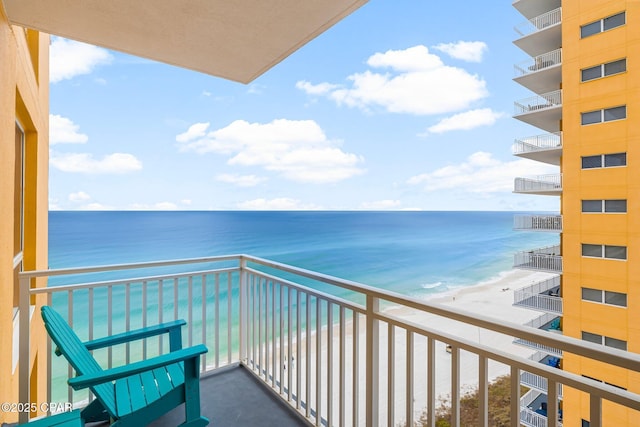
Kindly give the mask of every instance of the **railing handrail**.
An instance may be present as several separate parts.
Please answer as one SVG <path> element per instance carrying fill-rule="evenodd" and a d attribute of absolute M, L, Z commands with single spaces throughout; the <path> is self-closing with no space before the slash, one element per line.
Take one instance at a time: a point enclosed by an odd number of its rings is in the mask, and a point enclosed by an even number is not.
<path fill-rule="evenodd" d="M 514 30 L 522 37 L 550 27 L 561 22 L 562 17 L 561 12 L 562 8 L 560 6 L 559 8 L 546 12 L 522 23 L 514 27 Z"/>
<path fill-rule="evenodd" d="M 514 65 L 514 70 L 516 78 L 552 67 L 561 65 L 562 61 L 562 48 L 558 48 L 558 49 L 535 56 Z"/>
<path fill-rule="evenodd" d="M 514 102 L 515 111 L 515 115 L 517 115 L 549 108 L 554 107 L 562 106 L 562 88 L 554 91 L 530 97 Z"/>
<path fill-rule="evenodd" d="M 512 153 L 515 155 L 530 151 L 557 149 L 562 148 L 562 131 L 548 133 L 517 139 L 515 139 L 512 148 Z"/>

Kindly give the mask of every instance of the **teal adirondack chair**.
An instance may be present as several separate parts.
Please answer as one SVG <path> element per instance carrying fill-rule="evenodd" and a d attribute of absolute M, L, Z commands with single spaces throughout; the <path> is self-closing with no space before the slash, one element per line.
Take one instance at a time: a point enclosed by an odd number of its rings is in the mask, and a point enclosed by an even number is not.
<path fill-rule="evenodd" d="M 210 420 L 200 415 L 199 368 L 200 355 L 209 351 L 203 344 L 181 350 L 181 326 L 187 323 L 183 320 L 174 321 L 115 335 L 83 343 L 59 314 L 50 307 L 44 305 L 41 311 L 45 326 L 51 338 L 57 347 L 56 354 L 64 356 L 76 372 L 77 376 L 68 380 L 69 385 L 75 390 L 89 388 L 96 397 L 81 413 L 83 422 L 110 421 L 114 427 L 138 427 L 146 425 L 181 404 L 185 403 L 186 421 L 180 426 L 189 427 L 202 427 L 208 424 Z M 104 370 L 99 365 L 89 351 L 158 335 L 169 333 L 170 352 L 150 359 Z"/>
<path fill-rule="evenodd" d="M 81 419 L 79 410 L 73 410 L 75 411 L 66 412 L 35 420 L 25 424 L 20 424 L 20 426 L 29 427 L 82 427 L 83 425 Z"/>

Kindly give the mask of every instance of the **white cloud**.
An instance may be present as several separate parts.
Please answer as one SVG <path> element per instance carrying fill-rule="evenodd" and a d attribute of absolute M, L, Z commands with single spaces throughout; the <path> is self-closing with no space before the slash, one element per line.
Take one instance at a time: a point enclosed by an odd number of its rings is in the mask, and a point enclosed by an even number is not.
<path fill-rule="evenodd" d="M 237 120 L 223 128 L 207 132 L 210 123 L 196 123 L 185 132 L 176 137 L 181 150 L 202 153 L 212 152 L 229 156 L 228 165 L 249 166 L 260 166 L 269 171 L 278 173 L 290 180 L 299 182 L 322 183 L 337 182 L 365 172 L 358 165 L 365 160 L 360 156 L 342 151 L 339 147 L 339 141 L 329 140 L 316 122 L 312 120 L 295 120 L 280 119 L 267 123 L 252 123 L 242 120 Z"/>
<path fill-rule="evenodd" d="M 427 47 L 419 45 L 403 50 L 392 50 L 372 55 L 366 63 L 373 68 L 387 68 L 391 70 L 383 73 L 370 70 L 348 76 L 351 87 L 338 87 L 329 83 L 312 84 L 308 82 L 298 82 L 295 86 L 311 95 L 325 95 L 337 103 L 368 110 L 374 107 L 380 107 L 389 112 L 422 115 L 440 114 L 463 110 L 487 96 L 486 82 L 481 78 L 461 68 L 445 65 L 439 57 L 431 53 Z"/>
<path fill-rule="evenodd" d="M 94 159 L 92 154 L 86 153 L 70 153 L 62 154 L 52 153 L 50 157 L 50 164 L 54 167 L 64 172 L 71 172 L 93 174 L 119 174 L 142 170 L 142 164 L 134 155 L 126 153 L 116 153 L 104 156 L 101 160 Z"/>
<path fill-rule="evenodd" d="M 387 200 L 382 200 L 369 202 L 365 202 L 361 204 L 361 209 L 368 210 L 385 210 L 396 209 L 401 206 L 401 202 L 399 200 L 395 200 L 385 199 Z"/>
<path fill-rule="evenodd" d="M 89 140 L 87 135 L 79 132 L 79 126 L 68 118 L 58 115 L 50 114 L 49 119 L 49 143 L 52 145 L 60 143 L 85 143 Z"/>
<path fill-rule="evenodd" d="M 485 42 L 475 41 L 471 42 L 465 41 L 459 41 L 455 43 L 444 43 L 434 46 L 434 49 L 441 51 L 456 59 L 458 59 L 470 62 L 481 62 L 484 53 L 489 49 Z"/>
<path fill-rule="evenodd" d="M 232 184 L 236 185 L 240 187 L 253 187 L 267 180 L 268 179 L 264 177 L 260 177 L 253 175 L 248 175 L 226 174 L 220 174 L 216 176 L 216 180 L 223 182 Z"/>
<path fill-rule="evenodd" d="M 110 64 L 114 57 L 105 49 L 95 46 L 58 37 L 54 37 L 50 47 L 50 81 L 53 83 L 72 78 L 79 75 L 90 74 L 97 65 Z"/>
<path fill-rule="evenodd" d="M 85 192 L 83 191 L 77 191 L 79 192 L 71 193 L 69 194 L 68 199 L 73 202 L 77 202 L 90 200 L 91 198 L 92 197 Z"/>
<path fill-rule="evenodd" d="M 130 205 L 130 209 L 135 210 L 177 210 L 178 206 L 173 202 L 163 201 L 164 202 L 159 202 L 152 204 L 147 204 L 137 203 Z"/>
<path fill-rule="evenodd" d="M 455 165 L 451 165 L 440 168 L 432 172 L 422 174 L 412 177 L 406 182 L 410 185 L 422 185 L 427 192 L 442 190 L 460 190 L 476 194 L 487 193 L 512 192 L 514 184 L 514 177 L 523 176 L 557 173 L 559 168 L 525 159 L 522 159 L 506 162 L 495 159 L 491 153 L 483 152 L 476 152 L 469 156 L 465 162 Z"/>
<path fill-rule="evenodd" d="M 187 205 L 187 206 L 192 204 L 192 200 L 190 199 L 182 199 L 181 202 L 181 204 L 186 205 Z"/>
<path fill-rule="evenodd" d="M 259 198 L 252 200 L 242 202 L 237 205 L 238 208 L 248 210 L 317 210 L 321 208 L 316 205 L 303 203 L 296 199 L 288 198 L 279 198 L 269 199 Z"/>
<path fill-rule="evenodd" d="M 470 130 L 482 126 L 489 126 L 494 124 L 498 118 L 504 117 L 505 113 L 495 112 L 488 108 L 476 109 L 457 114 L 443 119 L 436 124 L 428 128 L 428 131 L 432 133 L 442 133 L 455 130 Z"/>

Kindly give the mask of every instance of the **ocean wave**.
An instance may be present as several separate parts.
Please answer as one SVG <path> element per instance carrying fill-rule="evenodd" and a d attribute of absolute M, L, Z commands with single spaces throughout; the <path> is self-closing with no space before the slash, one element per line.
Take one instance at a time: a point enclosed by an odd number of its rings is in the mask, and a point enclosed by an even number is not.
<path fill-rule="evenodd" d="M 443 285 L 443 283 L 439 281 L 434 283 L 429 283 L 421 284 L 420 286 L 424 289 L 434 289 L 443 286 L 446 288 L 446 285 Z"/>

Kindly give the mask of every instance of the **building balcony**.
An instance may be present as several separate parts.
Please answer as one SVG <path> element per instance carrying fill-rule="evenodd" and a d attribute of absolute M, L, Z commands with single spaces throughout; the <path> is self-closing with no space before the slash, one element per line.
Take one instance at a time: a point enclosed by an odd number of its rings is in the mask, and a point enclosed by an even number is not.
<path fill-rule="evenodd" d="M 545 313 L 540 316 L 524 324 L 524 326 L 530 328 L 559 335 L 563 335 L 560 329 L 560 319 L 558 315 L 553 313 Z M 556 357 L 562 357 L 562 351 L 560 348 L 521 338 L 517 338 L 512 341 L 516 344 L 533 349 L 539 352 L 543 352 Z"/>
<path fill-rule="evenodd" d="M 561 295 L 561 287 L 560 289 L 561 280 L 560 276 L 555 276 L 551 278 L 519 289 L 514 291 L 514 301 L 513 305 L 560 315 L 563 313 L 563 301 Z"/>
<path fill-rule="evenodd" d="M 560 196 L 562 192 L 562 174 L 550 174 L 548 175 L 544 175 L 527 178 L 522 177 L 518 178 L 515 178 L 514 185 L 514 192 L 517 193 Z"/>
<path fill-rule="evenodd" d="M 562 90 L 556 90 L 520 100 L 514 103 L 515 110 L 514 113 L 514 118 L 541 129 L 547 132 L 560 132 L 560 122 L 562 118 Z"/>
<path fill-rule="evenodd" d="M 640 411 L 640 395 L 627 392 L 518 356 L 496 347 L 456 335 L 438 327 L 437 318 L 461 322 L 481 335 L 502 334 L 640 372 L 640 356 L 519 325 L 502 319 L 480 316 L 343 279 L 247 255 L 227 256 L 114 266 L 20 272 L 19 343 L 18 381 L 20 402 L 36 402 L 28 365 L 35 357 L 47 364 L 46 401 L 70 403 L 81 409 L 93 398 L 88 391 L 74 391 L 66 385 L 73 372 L 63 358 L 54 357 L 50 342 L 32 342 L 40 334 L 30 334 L 31 328 L 42 328 L 38 309 L 30 318 L 30 304 L 49 305 L 61 313 L 83 341 L 180 318 L 187 320 L 183 333 L 184 345 L 205 344 L 210 351 L 202 358 L 200 368 L 201 408 L 213 425 L 239 426 L 262 424 L 268 415 L 272 425 L 294 426 L 301 425 L 329 426 L 413 424 L 423 413 L 434 414 L 440 392 L 449 392 L 455 418 L 465 389 L 461 381 L 461 370 L 474 365 L 481 396 L 486 396 L 479 408 L 480 418 L 487 417 L 488 364 L 500 364 L 517 379 L 525 371 L 546 378 L 549 383 L 567 384 L 591 396 L 593 402 L 611 401 Z M 92 354 L 103 367 L 114 367 L 166 353 L 169 342 L 148 338 L 114 350 L 96 349 Z M 432 316 L 434 320 L 421 324 L 396 316 L 395 308 Z M 151 426 L 177 425 L 181 411 L 173 411 Z M 510 397 L 515 418 L 519 419 L 520 390 L 514 386 Z M 445 390 L 436 389 L 437 379 L 445 372 L 450 373 Z M 557 404 L 549 403 L 549 411 L 557 411 Z M 21 423 L 30 415 L 22 413 Z M 45 287 L 31 287 L 42 282 Z"/>
<path fill-rule="evenodd" d="M 561 249 L 559 245 L 555 245 L 532 250 L 519 252 L 514 255 L 514 268 L 519 268 L 523 269 L 562 274 L 562 262 Z"/>
<path fill-rule="evenodd" d="M 528 137 L 516 139 L 512 147 L 512 153 L 516 156 L 549 164 L 559 166 L 562 153 L 562 132 L 556 132 L 554 133 L 549 133 Z"/>
<path fill-rule="evenodd" d="M 528 19 L 532 19 L 536 17 L 559 8 L 561 7 L 561 0 L 513 0 L 512 6 Z"/>
<path fill-rule="evenodd" d="M 548 418 L 548 414 L 547 395 L 535 389 L 531 389 L 523 398 L 520 409 L 520 422 L 522 426 L 529 427 L 544 427 L 553 426 L 562 427 L 562 412 L 558 410 L 558 417 L 552 420 Z M 530 403 L 527 405 L 523 404 L 525 399 Z"/>
<path fill-rule="evenodd" d="M 539 375 L 528 372 L 521 372 L 520 384 L 546 394 L 548 390 L 548 383 L 547 379 Z M 558 357 L 549 355 L 543 352 L 537 352 L 530 356 L 529 360 L 549 366 L 560 368 L 561 359 Z M 561 400 L 563 396 L 562 385 L 558 385 L 557 395 Z"/>
<path fill-rule="evenodd" d="M 531 58 L 513 66 L 515 74 L 514 81 L 523 86 L 536 93 L 545 93 L 550 92 L 560 87 L 562 80 L 562 70 L 561 66 L 562 60 L 562 49 L 555 49 L 555 50 L 544 53 Z"/>
<path fill-rule="evenodd" d="M 562 230 L 562 215 L 529 215 L 514 215 L 514 230 L 532 231 L 561 232 Z"/>
<path fill-rule="evenodd" d="M 531 56 L 536 56 L 559 48 L 562 44 L 561 24 L 562 18 L 562 11 L 560 7 L 544 13 L 528 20 L 519 25 L 514 28 L 520 37 L 514 41 L 515 45 L 520 48 Z"/>

